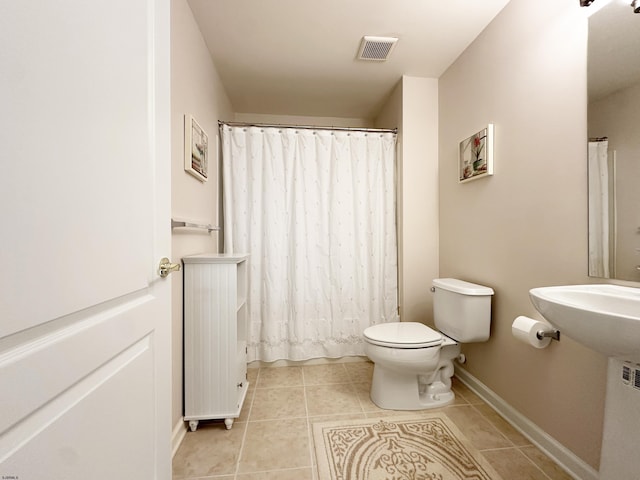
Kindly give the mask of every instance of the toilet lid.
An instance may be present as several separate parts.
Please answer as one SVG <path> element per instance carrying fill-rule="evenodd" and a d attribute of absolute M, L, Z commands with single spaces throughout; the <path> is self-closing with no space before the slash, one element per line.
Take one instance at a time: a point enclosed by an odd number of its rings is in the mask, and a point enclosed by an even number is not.
<path fill-rule="evenodd" d="M 364 336 L 371 344 L 396 348 L 423 348 L 437 346 L 441 345 L 443 339 L 442 334 L 421 323 L 415 322 L 390 322 L 369 327 L 362 332 Z"/>

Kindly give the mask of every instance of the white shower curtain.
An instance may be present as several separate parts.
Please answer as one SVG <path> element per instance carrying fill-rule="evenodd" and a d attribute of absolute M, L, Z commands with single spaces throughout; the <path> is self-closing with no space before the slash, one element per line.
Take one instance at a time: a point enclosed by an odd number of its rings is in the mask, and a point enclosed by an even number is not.
<path fill-rule="evenodd" d="M 588 207 L 589 215 L 589 276 L 609 278 L 610 274 L 610 247 L 609 243 L 610 231 L 609 227 L 610 223 L 609 214 L 610 207 L 609 202 L 609 178 L 608 155 L 608 141 L 590 141 L 588 153 L 589 203 Z"/>
<path fill-rule="evenodd" d="M 344 131 L 222 125 L 224 236 L 225 252 L 250 253 L 248 308 L 248 360 L 273 361 L 279 359 L 300 360 L 322 357 L 337 357 L 363 354 L 362 331 L 372 324 L 397 320 L 397 255 L 395 201 L 395 133 Z"/>

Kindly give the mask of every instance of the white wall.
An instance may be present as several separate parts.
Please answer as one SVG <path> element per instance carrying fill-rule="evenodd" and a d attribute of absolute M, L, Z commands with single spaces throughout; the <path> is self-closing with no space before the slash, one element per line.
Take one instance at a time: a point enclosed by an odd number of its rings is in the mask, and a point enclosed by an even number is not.
<path fill-rule="evenodd" d="M 403 76 L 402 170 L 400 194 L 402 198 L 402 229 L 400 234 L 403 256 L 401 314 L 403 321 L 418 321 L 429 323 L 432 318 L 432 296 L 430 292 L 431 280 L 439 276 L 438 195 L 438 80 L 434 79 Z"/>
<path fill-rule="evenodd" d="M 300 116 L 280 115 L 276 115 L 249 113 L 235 113 L 235 121 L 251 123 L 250 122 L 280 125 L 301 125 L 314 126 L 337 127 L 358 127 L 367 128 L 371 127 L 371 121 L 367 119 L 355 118 L 327 117 Z"/>
<path fill-rule="evenodd" d="M 398 245 L 399 267 L 399 294 L 402 321 L 417 321 L 432 324 L 432 297 L 429 291 L 432 279 L 438 276 L 438 79 L 403 76 L 376 119 L 376 126 L 383 128 L 398 128 L 398 196 Z"/>
<path fill-rule="evenodd" d="M 599 465 L 606 375 L 606 358 L 564 337 L 541 351 L 516 341 L 511 334 L 511 324 L 518 314 L 541 318 L 529 300 L 528 291 L 531 287 L 559 284 L 587 283 L 586 58 L 587 20 L 575 0 L 513 0 L 440 78 L 440 137 L 440 274 L 494 287 L 491 340 L 462 347 L 468 358 L 465 368 L 507 402 L 595 469 Z M 488 124 L 495 123 L 495 176 L 463 184 L 457 183 L 458 143 Z"/>
<path fill-rule="evenodd" d="M 172 216 L 185 218 L 218 225 L 219 190 L 216 145 L 218 130 L 217 119 L 230 119 L 234 113 L 186 0 L 172 0 L 171 22 L 172 64 Z M 180 425 L 182 416 L 182 317 L 183 311 L 181 274 L 173 274 L 172 279 L 172 354 L 173 358 L 172 389 L 172 425 Z M 209 180 L 203 184 L 184 170 L 184 114 L 192 114 L 208 135 L 210 152 Z M 218 251 L 218 235 L 213 233 L 174 230 L 172 237 L 172 260 L 177 263 L 183 256 L 197 253 Z"/>

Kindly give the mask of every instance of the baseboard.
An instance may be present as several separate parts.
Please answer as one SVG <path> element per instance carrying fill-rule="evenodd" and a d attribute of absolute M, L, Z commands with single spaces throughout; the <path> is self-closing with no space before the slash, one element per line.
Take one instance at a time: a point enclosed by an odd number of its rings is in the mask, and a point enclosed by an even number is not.
<path fill-rule="evenodd" d="M 187 428 L 185 422 L 180 418 L 176 424 L 173 429 L 172 436 L 172 459 L 176 453 L 184 438 L 187 432 Z"/>
<path fill-rule="evenodd" d="M 455 369 L 456 377 L 479 396 L 517 430 L 530 440 L 530 441 L 562 467 L 576 480 L 598 480 L 599 476 L 597 471 L 520 413 L 466 370 L 456 364 Z"/>

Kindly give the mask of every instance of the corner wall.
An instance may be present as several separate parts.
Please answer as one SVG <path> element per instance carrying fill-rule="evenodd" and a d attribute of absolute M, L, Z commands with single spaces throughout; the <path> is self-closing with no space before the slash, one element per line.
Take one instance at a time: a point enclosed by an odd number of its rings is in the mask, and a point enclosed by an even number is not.
<path fill-rule="evenodd" d="M 195 20 L 186 0 L 171 0 L 171 34 L 172 160 L 172 216 L 218 225 L 218 187 L 217 148 L 218 120 L 232 118 L 233 111 Z M 171 275 L 172 287 L 172 426 L 180 426 L 182 417 L 182 323 L 183 315 L 182 274 Z M 203 183 L 184 171 L 184 114 L 192 114 L 209 136 L 209 180 Z M 218 251 L 218 233 L 173 230 L 172 239 L 172 261 L 178 263 L 182 257 L 191 254 Z"/>
<path fill-rule="evenodd" d="M 413 321 L 432 324 L 432 296 L 430 292 L 431 280 L 438 277 L 438 256 L 439 252 L 438 235 L 438 79 L 403 76 L 382 109 L 375 123 L 379 128 L 398 128 L 397 173 L 398 250 L 399 282 L 399 301 L 402 321 Z"/>
<path fill-rule="evenodd" d="M 491 339 L 487 342 L 462 346 L 468 360 L 465 369 L 533 422 L 594 468 L 599 468 L 607 363 L 604 357 L 564 337 L 541 351 L 516 341 L 511 334 L 511 324 L 516 316 L 525 315 L 541 319 L 529 300 L 528 289 L 539 286 L 590 282 L 587 276 L 587 197 L 586 56 L 587 21 L 577 2 L 570 0 L 513 0 L 440 78 L 439 114 L 440 190 L 440 275 L 454 277 L 494 287 Z M 457 182 L 458 143 L 490 123 L 495 123 L 495 175 L 463 184 Z"/>

